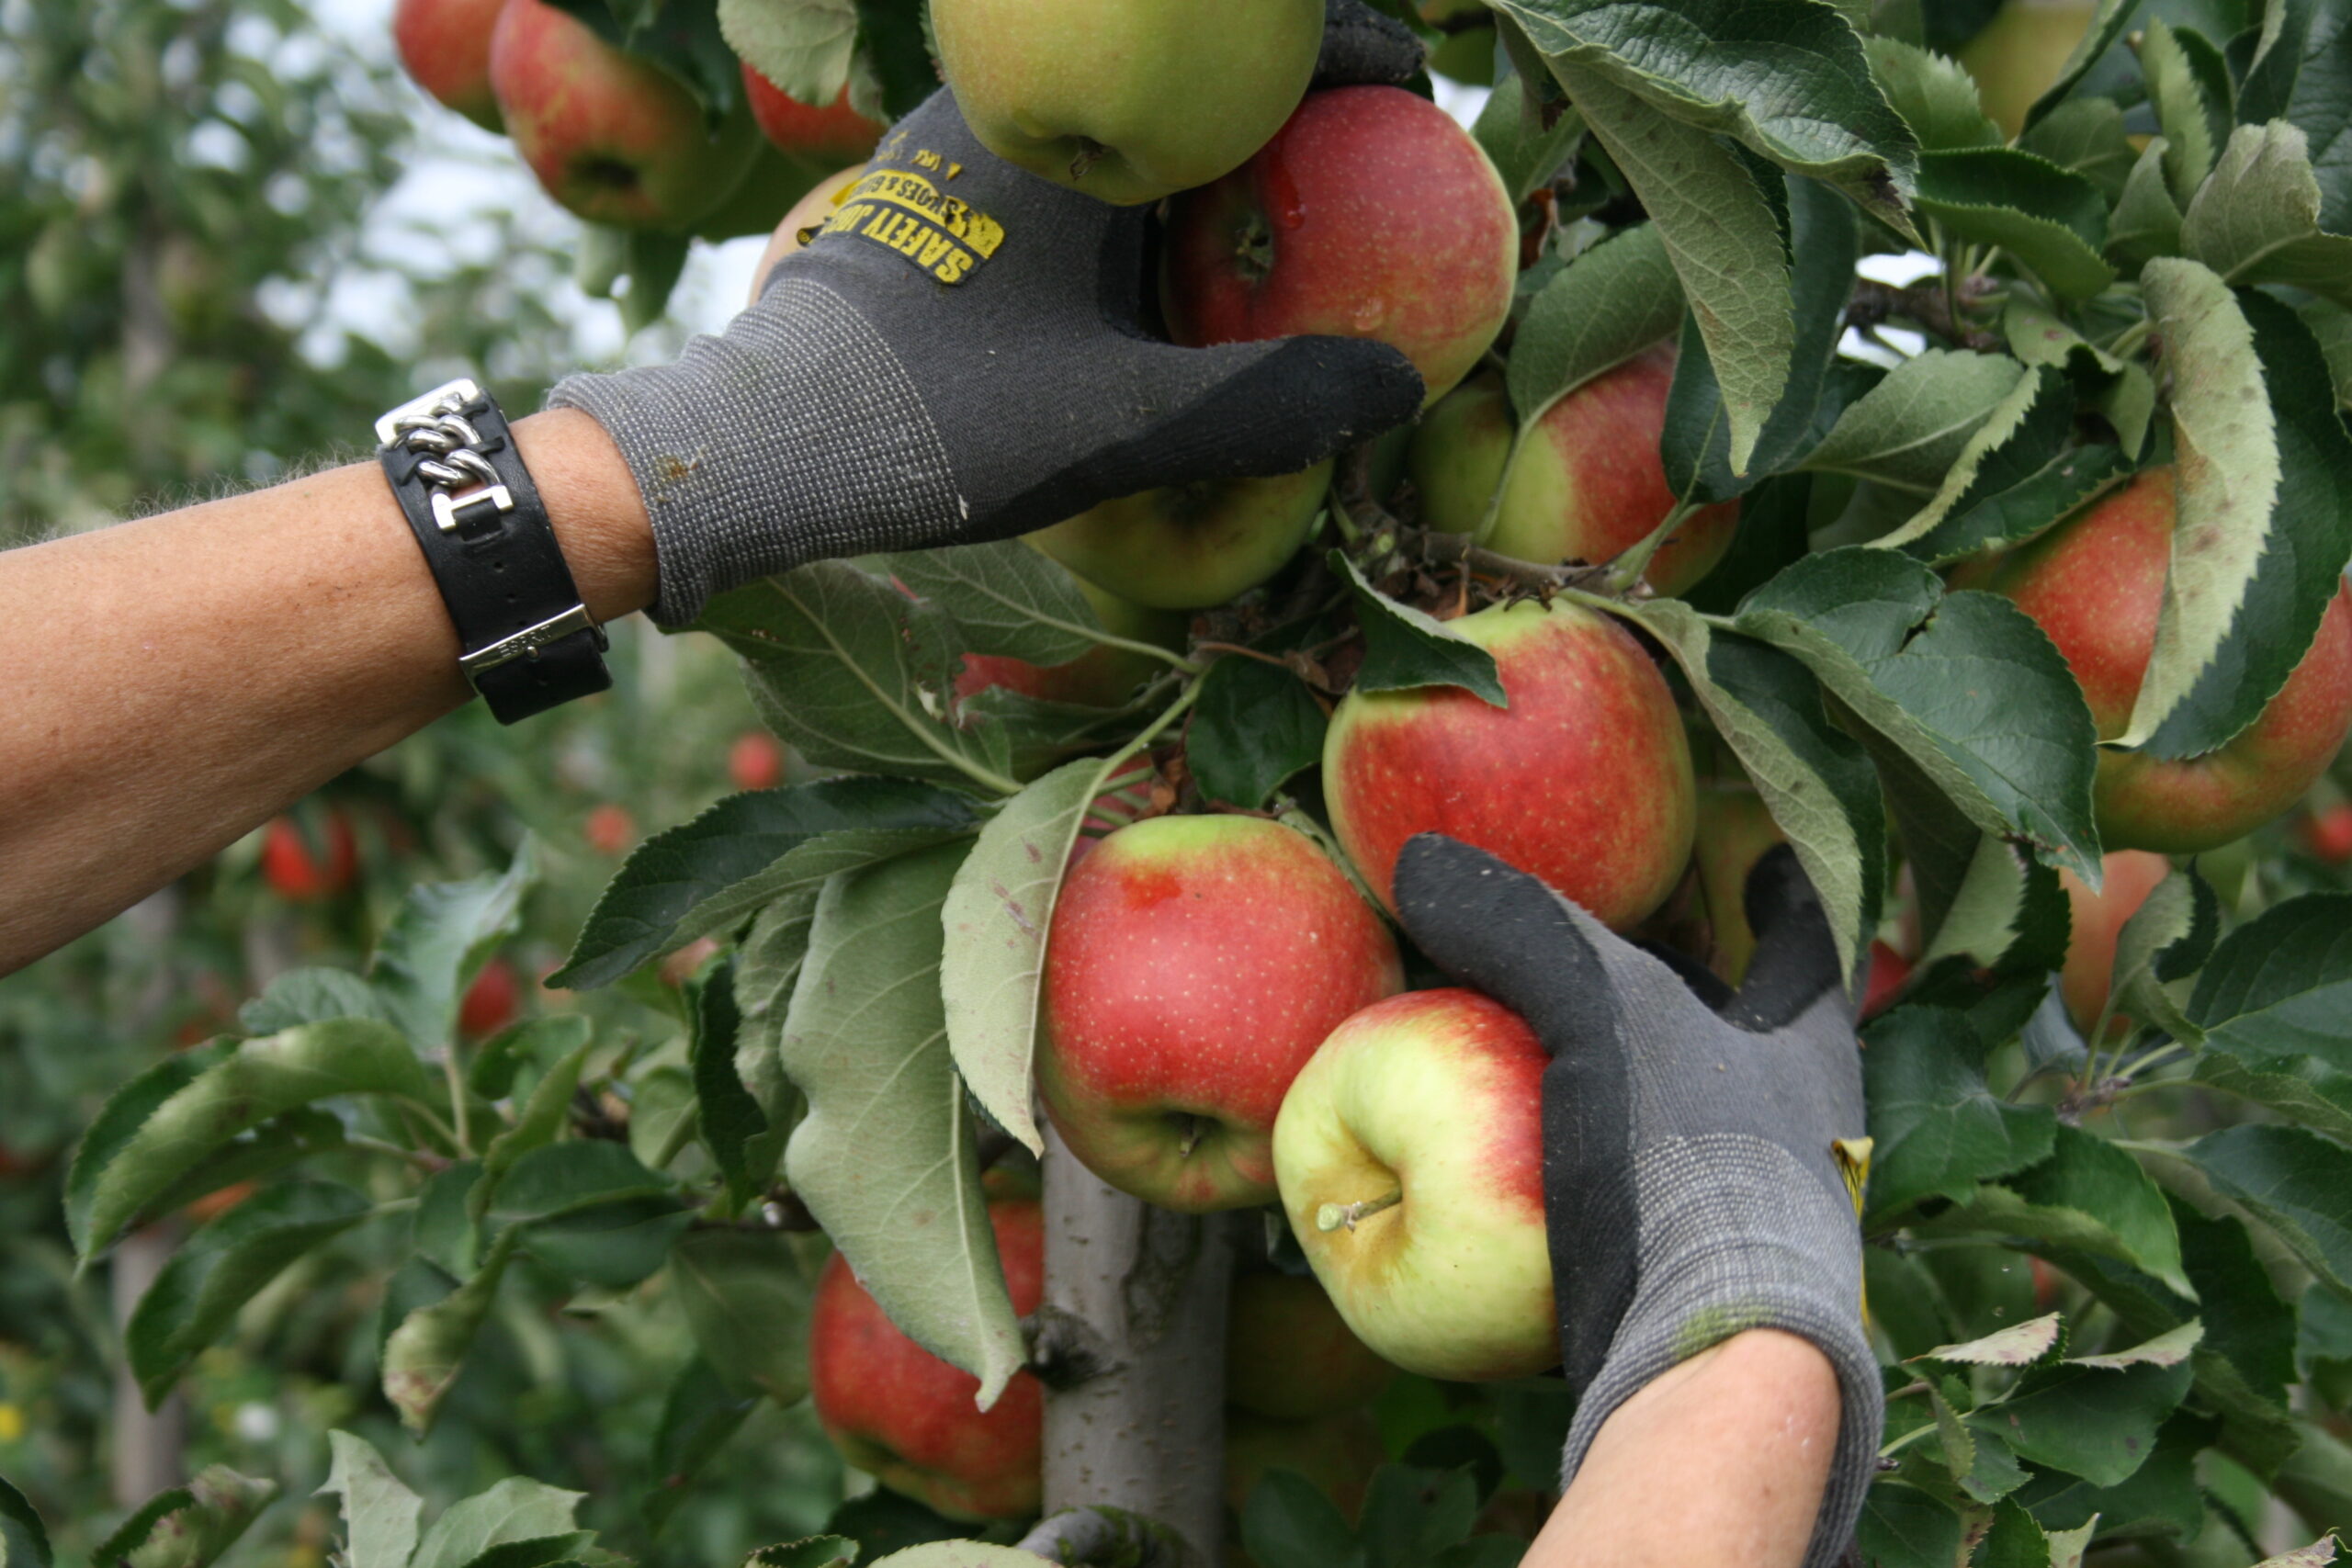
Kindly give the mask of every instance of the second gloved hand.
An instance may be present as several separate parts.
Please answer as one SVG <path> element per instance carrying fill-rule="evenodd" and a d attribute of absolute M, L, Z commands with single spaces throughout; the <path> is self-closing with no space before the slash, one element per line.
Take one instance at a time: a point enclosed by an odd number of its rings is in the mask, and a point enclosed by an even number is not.
<path fill-rule="evenodd" d="M 759 300 L 718 336 L 695 338 L 677 364 L 566 379 L 549 401 L 587 411 L 612 434 L 635 475 L 655 534 L 661 581 L 654 619 L 669 626 L 692 621 L 710 595 L 812 559 L 1000 538 L 1052 524 L 1111 498 L 1195 480 L 1294 472 L 1413 415 L 1421 401 L 1421 381 L 1404 355 L 1385 344 L 1324 336 L 1188 350 L 1150 339 L 1141 325 L 1146 215 L 1064 189 L 995 158 L 971 134 L 945 90 L 895 127 L 820 233 L 774 270 Z"/>

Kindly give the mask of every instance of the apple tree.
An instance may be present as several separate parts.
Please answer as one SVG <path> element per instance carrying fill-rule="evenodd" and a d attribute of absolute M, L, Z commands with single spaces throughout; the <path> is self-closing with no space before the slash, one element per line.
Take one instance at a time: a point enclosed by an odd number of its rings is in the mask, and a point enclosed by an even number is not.
<path fill-rule="evenodd" d="M 155 1207 L 257 1175 L 262 1195 L 190 1236 L 130 1353 L 161 1389 L 257 1285 L 340 1227 L 406 1214 L 411 1254 L 388 1286 L 381 1391 L 413 1429 L 429 1429 L 503 1292 L 524 1289 L 620 1311 L 665 1288 L 700 1347 L 655 1441 L 683 1487 L 753 1404 L 807 1397 L 853 1461 L 966 1519 L 960 1525 L 869 1496 L 763 1562 L 1167 1562 L 1240 1548 L 1261 1564 L 1515 1562 L 1548 1497 L 1571 1396 L 1558 1377 L 1323 1379 L 1354 1401 L 1273 1436 L 1224 1369 L 1265 1337 L 1243 1294 L 1315 1276 L 1373 1353 L 1412 1369 L 1429 1351 L 1348 1312 L 1351 1282 L 1314 1237 L 1412 1223 L 1414 1189 L 1328 1216 L 1261 1174 L 1225 1208 L 1159 1189 L 1096 1138 L 1090 1117 L 1136 1113 L 1181 1163 L 1265 1134 L 1216 1103 L 1069 1092 L 1083 994 L 1062 985 L 1076 889 L 1169 819 L 1227 818 L 1285 836 L 1378 907 L 1400 838 L 1433 828 L 1508 852 L 1625 929 L 1736 978 L 1750 945 L 1737 889 L 1767 846 L 1791 843 L 1826 904 L 1860 1001 L 1871 1146 L 1850 1151 L 1890 1420 L 1858 1548 L 1878 1564 L 2250 1562 L 2352 1523 L 2352 1456 L 2340 1437 L 2352 1345 L 2351 897 L 2324 829 L 2351 711 L 2352 12 L 2334 0 L 2098 0 L 2030 89 L 1989 91 L 2003 12 L 1907 4 L 1429 2 L 1395 10 L 1445 70 L 1494 83 L 1453 158 L 1402 159 L 1388 126 L 1429 123 L 1414 83 L 1311 94 L 1243 168 L 1158 208 L 1160 327 L 1193 344 L 1306 330 L 1393 335 L 1434 394 L 1419 423 L 1308 474 L 1122 501 L 1023 542 L 811 564 L 715 601 L 695 627 L 733 650 L 758 710 L 815 777 L 740 794 L 645 840 L 606 887 L 553 984 L 642 988 L 667 956 L 706 954 L 680 1005 L 682 1042 L 653 1064 L 560 1015 L 475 1044 L 451 1011 L 526 873 L 416 893 L 366 976 L 290 975 L 221 1039 L 127 1086 L 86 1134 L 68 1188 L 76 1244 L 93 1257 Z M 996 41 L 978 3 L 801 0 L 566 0 L 594 35 L 668 73 L 717 146 L 744 109 L 734 56 L 800 106 L 896 117 L 933 88 L 935 42 L 977 124 L 1030 76 L 958 73 Z M 913 1433 L 857 1430 L 823 1385 L 882 1365 L 879 1337 L 833 1365 L 827 1299 L 854 1290 L 979 1411 L 1036 1398 L 1034 1491 L 949 1495 Z M 356 1568 L 470 1560 L 417 1544 L 415 1501 L 357 1444 L 337 1450 Z M 688 211 L 617 232 L 641 310 L 700 218 Z M 1231 972 L 1316 915 L 1277 883 L 1230 918 Z M 1067 183 L 1141 162 L 1080 127 L 1079 152 L 1024 150 Z M 1089 28 L 1067 28 L 1028 62 L 1037 82 L 1087 80 Z M 992 1211 L 1041 1202 L 1042 1280 L 1013 1251 Z M 185 1532 L 234 1514 L 234 1482 L 161 1510 Z M 1122 981 L 1181 1007 L 1215 986 L 1173 969 Z M 532 1561 L 593 1560 L 552 1504 Z M 1274 1361 L 1328 1344 L 1304 1319 L 1273 1331 Z M 851 190 L 811 226 L 879 222 Z M 1396 984 L 1442 983 L 1405 949 Z"/>

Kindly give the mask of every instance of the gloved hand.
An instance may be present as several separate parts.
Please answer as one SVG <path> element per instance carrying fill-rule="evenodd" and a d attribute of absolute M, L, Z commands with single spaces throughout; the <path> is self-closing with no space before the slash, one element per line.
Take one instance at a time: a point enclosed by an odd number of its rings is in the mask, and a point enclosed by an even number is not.
<path fill-rule="evenodd" d="M 1790 850 L 1775 850 L 1751 874 L 1745 899 L 1758 944 L 1745 987 L 1736 995 L 1696 964 L 1670 963 L 1626 942 L 1538 880 L 1457 840 L 1425 833 L 1408 841 L 1397 861 L 1394 885 L 1402 926 L 1438 965 L 1521 1014 L 1554 1057 L 1543 1085 L 1545 1205 L 1565 1370 L 1578 1404 L 1564 1459 L 1564 1480 L 1573 1478 L 1604 1420 L 1630 1396 L 1669 1368 L 1748 1327 L 1779 1327 L 1813 1341 L 1836 1367 L 1844 1400 L 1838 1446 L 1807 1562 L 1827 1565 L 1844 1551 L 1872 1472 L 1883 1416 L 1883 1384 L 1861 1323 L 1861 1266 L 1856 1198 L 1836 1145 L 1864 1137 L 1865 1113 L 1853 1010 L 1820 901 Z"/>
<path fill-rule="evenodd" d="M 868 169 L 812 242 L 775 267 L 758 301 L 716 337 L 696 337 L 675 365 L 566 378 L 548 400 L 590 412 L 616 439 L 652 521 L 661 581 L 653 619 L 670 627 L 691 622 L 711 594 L 821 558 L 995 539 L 1047 525 L 1111 498 L 1195 480 L 1294 472 L 1415 414 L 1422 384 L 1404 355 L 1381 344 L 1326 337 L 1184 350 L 1149 338 L 1141 326 L 1147 211 L 1115 208 L 1029 175 L 984 150 L 944 89 L 888 133 Z M 1412 35 L 1336 0 L 1324 63 L 1339 80 L 1399 80 L 1421 62 Z"/>

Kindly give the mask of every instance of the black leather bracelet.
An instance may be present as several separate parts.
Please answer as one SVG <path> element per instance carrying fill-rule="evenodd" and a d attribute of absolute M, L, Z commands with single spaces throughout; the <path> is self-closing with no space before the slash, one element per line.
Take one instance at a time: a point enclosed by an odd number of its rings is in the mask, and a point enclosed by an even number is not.
<path fill-rule="evenodd" d="M 500 722 L 509 724 L 612 685 L 603 657 L 608 639 L 583 605 L 544 507 L 495 400 L 470 380 L 461 378 L 389 412 L 377 422 L 380 464 L 432 570 L 461 643 L 460 669 Z"/>

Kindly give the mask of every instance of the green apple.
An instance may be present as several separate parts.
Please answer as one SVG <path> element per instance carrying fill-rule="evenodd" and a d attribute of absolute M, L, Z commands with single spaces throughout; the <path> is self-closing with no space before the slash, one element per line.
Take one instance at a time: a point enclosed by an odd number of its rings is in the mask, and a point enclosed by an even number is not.
<path fill-rule="evenodd" d="M 1736 987 L 1742 982 L 1757 942 L 1745 912 L 1745 894 L 1749 873 L 1765 853 L 1786 838 L 1752 785 L 1743 780 L 1735 784 L 1711 782 L 1700 787 L 1693 858 L 1711 940 L 1710 967 L 1727 983 Z"/>
<path fill-rule="evenodd" d="M 973 131 L 991 151 L 1033 173 L 1118 205 L 1138 205 L 1214 181 L 1245 162 L 1281 128 L 1306 93 L 1320 49 L 1325 15 L 1324 0 L 933 0 L 930 15 L 944 73 Z"/>
<path fill-rule="evenodd" d="M 1273 576 L 1304 544 L 1322 506 L 1333 466 L 1328 460 L 1298 473 L 1270 478 L 1206 480 L 1114 500 L 1029 536 L 1032 545 L 1094 585 L 1141 606 L 1170 610 L 1208 608 L 1227 602 Z"/>
<path fill-rule="evenodd" d="M 1533 1375 L 1559 1361 L 1543 1190 L 1541 1083 L 1549 1057 L 1524 1022 L 1497 1003 L 1466 989 L 1439 989 L 1391 998 L 1351 1017 L 1333 1032 L 1293 1082 L 1274 1128 L 1273 1157 L 1283 1206 L 1317 1276 L 1351 1329 L 1379 1356 L 1407 1371 L 1456 1382 Z"/>
<path fill-rule="evenodd" d="M 1483 519 L 1502 481 L 1514 433 L 1514 423 L 1500 375 L 1488 370 L 1472 377 L 1435 404 L 1413 431 L 1406 468 L 1419 499 L 1421 523 L 1434 530 L 1454 534 L 1472 534 Z"/>
<path fill-rule="evenodd" d="M 1976 81 L 1983 107 L 2006 136 L 2016 137 L 2030 107 L 2056 80 L 2071 52 L 2085 35 L 2098 8 L 2097 0 L 2006 0 L 1990 22 L 1959 48 L 1958 62 Z"/>

